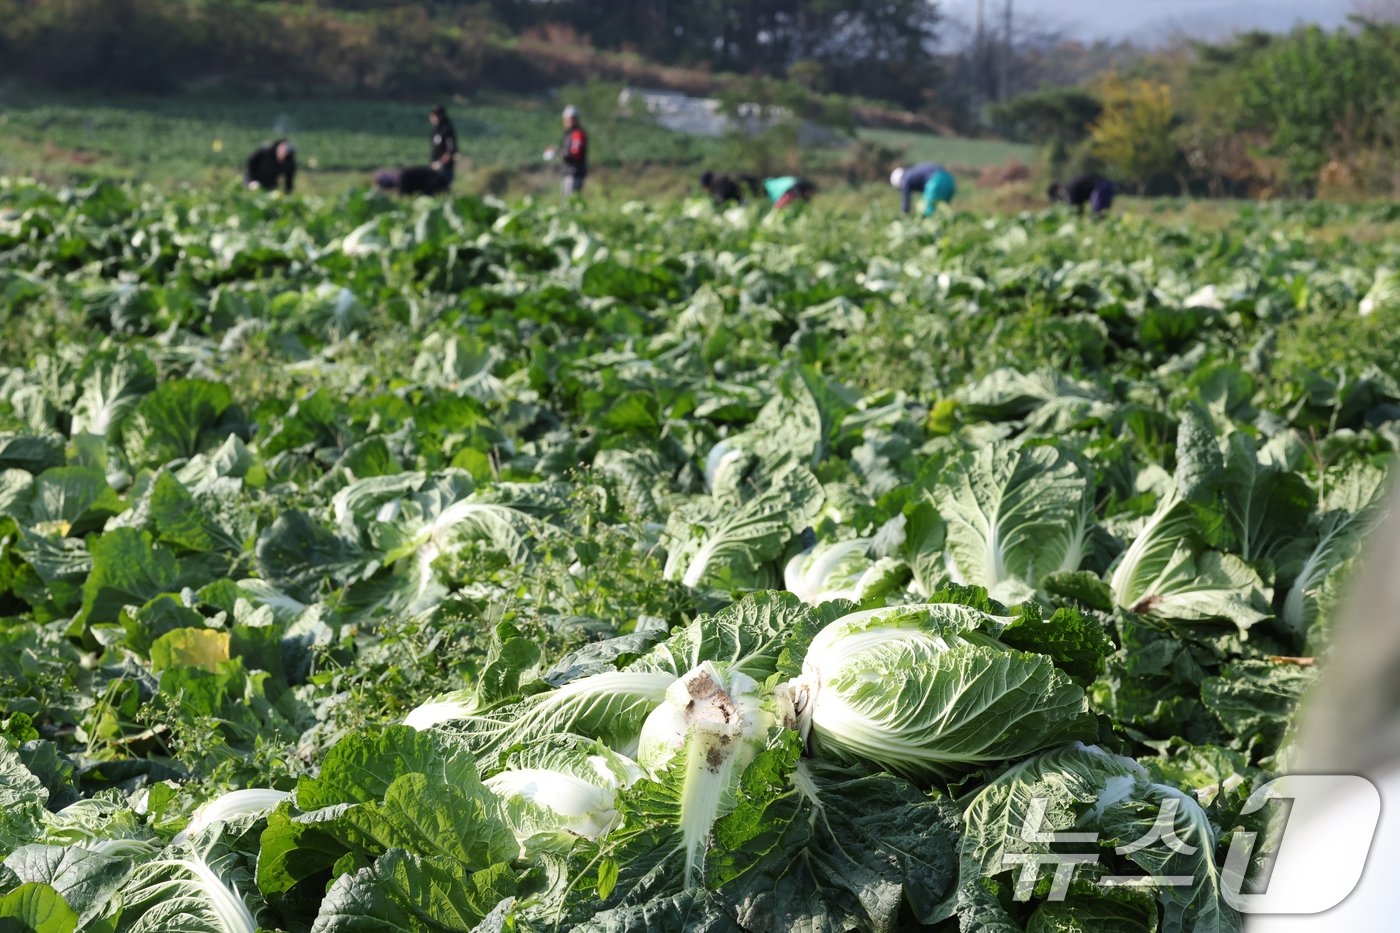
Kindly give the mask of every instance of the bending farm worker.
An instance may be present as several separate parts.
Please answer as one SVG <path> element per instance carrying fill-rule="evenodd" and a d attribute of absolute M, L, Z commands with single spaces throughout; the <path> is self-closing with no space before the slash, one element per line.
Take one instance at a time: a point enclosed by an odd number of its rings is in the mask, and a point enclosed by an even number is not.
<path fill-rule="evenodd" d="M 937 173 L 928 181 L 924 188 L 923 195 L 923 216 L 927 217 L 932 215 L 939 204 L 950 204 L 956 192 L 956 187 L 953 175 L 945 170 Z"/>
<path fill-rule="evenodd" d="M 587 175 L 588 135 L 582 126 L 578 108 L 570 104 L 564 108 L 562 115 L 565 131 L 559 147 L 549 147 L 544 154 L 545 160 L 552 160 L 558 155 L 563 173 L 561 189 L 565 199 L 581 194 Z"/>
<path fill-rule="evenodd" d="M 758 194 L 760 181 L 755 176 L 720 174 L 707 170 L 700 177 L 700 186 L 713 200 L 717 206 L 722 206 L 730 202 L 743 203 L 748 194 Z"/>
<path fill-rule="evenodd" d="M 950 203 L 955 194 L 956 186 L 952 175 L 942 164 L 928 162 L 894 169 L 890 177 L 891 185 L 901 192 L 901 208 L 904 215 L 909 213 L 914 192 L 923 192 L 924 216 L 930 216 L 939 203 Z"/>
<path fill-rule="evenodd" d="M 285 193 L 292 193 L 296 169 L 295 150 L 286 138 L 262 144 L 250 154 L 245 166 L 245 185 L 251 189 L 276 190 L 279 180 L 283 181 Z"/>
<path fill-rule="evenodd" d="M 450 177 L 428 165 L 420 165 L 401 168 L 387 168 L 379 170 L 375 176 L 375 184 L 380 190 L 397 192 L 401 195 L 434 195 L 447 191 L 450 181 Z"/>
<path fill-rule="evenodd" d="M 1065 184 L 1057 182 L 1051 185 L 1047 192 L 1051 202 L 1064 202 L 1074 207 L 1078 212 L 1082 213 L 1087 203 L 1097 217 L 1111 208 L 1115 192 L 1113 183 L 1108 179 L 1095 173 L 1086 173 L 1075 177 Z"/>
<path fill-rule="evenodd" d="M 805 202 L 810 200 L 816 191 L 816 187 L 812 182 L 793 176 L 764 179 L 763 186 L 775 209 L 780 210 L 795 202 Z"/>

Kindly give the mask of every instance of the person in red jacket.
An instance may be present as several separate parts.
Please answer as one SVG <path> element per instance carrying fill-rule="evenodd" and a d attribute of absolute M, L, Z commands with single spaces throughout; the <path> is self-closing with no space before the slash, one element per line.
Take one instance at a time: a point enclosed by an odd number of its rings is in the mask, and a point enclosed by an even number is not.
<path fill-rule="evenodd" d="M 581 194 L 587 174 L 588 146 L 588 136 L 581 123 L 578 109 L 570 104 L 563 110 L 564 135 L 558 148 L 552 147 L 546 150 L 545 158 L 550 161 L 558 155 L 563 173 L 562 192 L 566 198 Z"/>

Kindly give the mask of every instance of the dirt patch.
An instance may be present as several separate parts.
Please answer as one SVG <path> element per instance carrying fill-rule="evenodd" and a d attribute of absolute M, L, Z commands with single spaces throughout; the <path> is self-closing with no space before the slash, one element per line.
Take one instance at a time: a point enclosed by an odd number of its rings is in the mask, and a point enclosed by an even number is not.
<path fill-rule="evenodd" d="M 977 183 L 980 187 L 989 188 L 998 188 L 1013 184 L 1029 181 L 1032 177 L 1033 171 L 1028 165 L 1016 159 L 1012 159 L 1001 165 L 994 165 L 983 168 L 977 175 Z"/>
<path fill-rule="evenodd" d="M 66 149 L 46 142 L 41 149 L 45 158 L 49 163 L 60 162 L 68 164 L 82 166 L 91 166 L 101 160 L 101 155 L 81 149 Z"/>

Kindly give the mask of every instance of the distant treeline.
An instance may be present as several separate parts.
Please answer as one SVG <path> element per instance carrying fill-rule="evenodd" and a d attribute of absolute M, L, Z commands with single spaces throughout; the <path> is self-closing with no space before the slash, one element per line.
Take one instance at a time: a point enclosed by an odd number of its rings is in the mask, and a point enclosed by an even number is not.
<path fill-rule="evenodd" d="M 469 92 L 483 85 L 502 90 L 532 90 L 560 79 L 549 58 L 525 53 L 515 39 L 529 35 L 634 55 L 669 65 L 772 76 L 800 77 L 807 88 L 919 105 L 937 80 L 932 45 L 937 25 L 936 7 L 922 0 L 581 0 L 393 3 L 370 0 L 313 0 L 307 3 L 274 3 L 245 0 L 0 0 L 0 58 L 8 75 L 58 86 L 160 91 L 206 77 L 303 91 L 313 86 L 349 91 L 395 93 Z"/>
<path fill-rule="evenodd" d="M 472 90 L 486 72 L 500 71 L 500 80 L 543 81 L 498 47 L 501 28 L 487 5 L 365 4 L 363 11 L 333 9 L 331 5 L 253 2 L 249 0 L 0 0 L 0 60 L 6 77 L 35 81 L 64 89 L 162 92 L 213 79 L 232 85 L 286 93 L 316 91 L 406 93 L 447 93 Z"/>
<path fill-rule="evenodd" d="M 1359 20 L 1331 31 L 1309 26 L 1285 35 L 1247 33 L 1220 44 L 1191 43 L 1142 57 L 1127 68 L 1102 75 L 1082 87 L 1044 89 L 988 108 L 989 125 L 1014 138 L 1046 144 L 1049 167 L 1064 173 L 1086 168 L 1108 171 L 1132 186 L 1154 193 L 1185 192 L 1221 195 L 1400 194 L 1400 25 Z"/>

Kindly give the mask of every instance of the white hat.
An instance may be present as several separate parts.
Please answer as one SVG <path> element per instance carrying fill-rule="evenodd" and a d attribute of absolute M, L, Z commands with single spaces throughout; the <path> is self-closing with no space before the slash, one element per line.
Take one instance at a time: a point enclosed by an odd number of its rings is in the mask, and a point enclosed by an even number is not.
<path fill-rule="evenodd" d="M 890 176 L 890 182 L 893 187 L 897 189 L 901 188 L 905 173 L 904 167 L 897 167 L 892 172 Z"/>
<path fill-rule="evenodd" d="M 565 119 L 576 118 L 580 115 L 577 107 L 573 105 L 567 105 L 563 111 L 563 116 Z"/>

